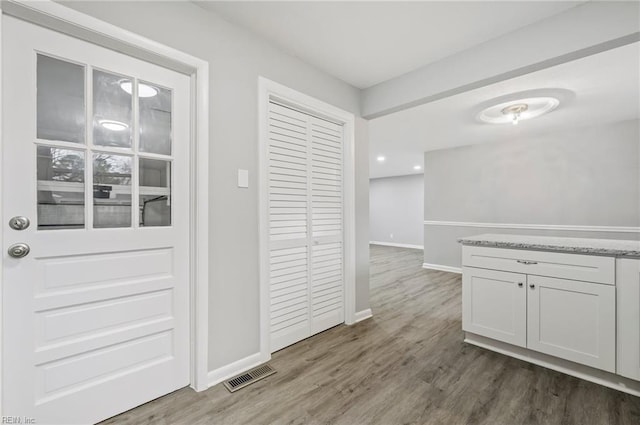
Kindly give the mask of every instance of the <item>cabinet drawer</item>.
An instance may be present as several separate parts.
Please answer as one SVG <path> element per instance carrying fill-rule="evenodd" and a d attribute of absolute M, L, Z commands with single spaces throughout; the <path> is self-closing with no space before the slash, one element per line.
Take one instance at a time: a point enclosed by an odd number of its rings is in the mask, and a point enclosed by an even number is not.
<path fill-rule="evenodd" d="M 611 285 L 615 285 L 615 258 L 598 256 L 552 252 L 472 246 L 464 245 L 462 249 L 462 265 L 466 266 L 528 274 L 599 283 Z"/>

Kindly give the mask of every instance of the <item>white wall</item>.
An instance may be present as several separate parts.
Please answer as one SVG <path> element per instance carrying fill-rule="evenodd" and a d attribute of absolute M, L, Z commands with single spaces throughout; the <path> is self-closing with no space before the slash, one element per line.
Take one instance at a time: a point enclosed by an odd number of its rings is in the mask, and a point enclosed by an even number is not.
<path fill-rule="evenodd" d="M 525 140 L 518 140 L 435 151 L 425 153 L 425 221 L 435 221 L 511 224 L 565 225 L 640 227 L 640 121 L 632 120 L 609 124 L 580 128 Z M 636 233 L 618 233 L 534 231 L 435 225 L 425 225 L 425 263 L 460 267 L 460 245 L 455 241 L 458 237 L 489 233 L 533 234 L 578 237 L 633 239 L 640 236 Z"/>
<path fill-rule="evenodd" d="M 370 183 L 369 198 L 370 230 L 369 234 L 372 242 L 376 242 L 407 245 L 412 245 L 420 248 L 423 244 L 424 175 L 420 174 L 412 175 L 372 179 Z"/>
<path fill-rule="evenodd" d="M 209 369 L 213 370 L 259 352 L 258 195 L 257 191 L 258 133 L 258 76 L 262 76 L 359 115 L 359 90 L 321 72 L 295 58 L 284 53 L 248 32 L 189 2 L 107 2 L 99 1 L 81 2 L 73 1 L 65 5 L 156 41 L 209 61 L 211 70 L 209 99 L 210 103 L 210 244 Z M 356 293 L 359 310 L 368 307 L 368 255 L 361 252 L 368 249 L 368 235 L 360 229 L 357 235 L 358 276 Z M 359 162 L 357 172 L 357 217 L 363 217 L 367 215 L 368 169 Z M 368 158 L 366 125 L 360 122 L 356 129 L 356 152 L 359 157 Z M 249 169 L 250 189 L 236 188 L 237 168 Z"/>

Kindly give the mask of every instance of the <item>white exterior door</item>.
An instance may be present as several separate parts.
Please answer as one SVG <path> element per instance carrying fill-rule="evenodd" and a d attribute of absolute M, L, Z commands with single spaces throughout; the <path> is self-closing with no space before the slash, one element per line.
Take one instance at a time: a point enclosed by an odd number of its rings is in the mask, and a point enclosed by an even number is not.
<path fill-rule="evenodd" d="M 463 267 L 463 330 L 522 347 L 526 347 L 527 337 L 527 294 L 525 286 L 527 276 L 522 274 L 469 267 Z"/>
<path fill-rule="evenodd" d="M 528 285 L 528 320 L 527 345 L 530 349 L 600 369 L 615 373 L 615 338 L 616 332 L 615 304 L 615 286 L 577 281 L 528 275 L 527 279 Z"/>
<path fill-rule="evenodd" d="M 272 352 L 344 322 L 343 217 L 343 126 L 304 113 L 271 101 L 268 113 L 268 186 L 270 333 L 270 347 Z"/>
<path fill-rule="evenodd" d="M 83 41 L 5 16 L 2 25 L 2 233 L 3 239 L 2 310 L 2 415 L 33 418 L 37 423 L 64 424 L 97 422 L 189 384 L 189 185 L 188 181 L 190 85 L 189 77 Z M 27 217 L 31 224 L 22 231 L 8 226 L 12 217 Z M 23 258 L 24 251 L 22 243 L 31 249 Z"/>

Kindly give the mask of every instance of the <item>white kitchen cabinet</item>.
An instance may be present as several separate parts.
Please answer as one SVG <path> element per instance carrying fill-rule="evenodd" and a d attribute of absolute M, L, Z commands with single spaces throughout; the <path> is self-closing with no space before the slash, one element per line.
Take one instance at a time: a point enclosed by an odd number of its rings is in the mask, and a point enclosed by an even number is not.
<path fill-rule="evenodd" d="M 526 275 L 514 273 L 468 267 L 463 267 L 463 330 L 474 333 L 522 347 L 526 346 L 526 291 L 525 287 Z"/>
<path fill-rule="evenodd" d="M 599 256 L 489 247 L 463 246 L 463 331 L 616 374 L 616 295 L 615 258 Z M 629 349 L 629 365 L 634 358 L 638 367 L 638 357 Z M 636 333 L 640 337 L 637 331 L 629 329 L 628 334 Z M 630 347 L 640 347 L 632 343 L 626 343 Z M 627 291 L 633 291 L 632 284 Z"/>
<path fill-rule="evenodd" d="M 463 267 L 463 330 L 472 333 L 610 372 L 616 372 L 616 313 L 615 286 L 609 285 L 471 267 Z"/>
<path fill-rule="evenodd" d="M 615 286 L 531 275 L 527 275 L 527 348 L 540 352 L 613 373 L 616 369 L 615 332 L 616 311 Z"/>
<path fill-rule="evenodd" d="M 486 234 L 458 239 L 462 243 L 463 323 L 465 342 L 632 394 L 640 397 L 640 241 Z"/>
<path fill-rule="evenodd" d="M 617 361 L 617 374 L 631 379 L 640 380 L 640 264 L 640 259 L 616 259 L 617 285 L 617 317 L 618 321 Z"/>

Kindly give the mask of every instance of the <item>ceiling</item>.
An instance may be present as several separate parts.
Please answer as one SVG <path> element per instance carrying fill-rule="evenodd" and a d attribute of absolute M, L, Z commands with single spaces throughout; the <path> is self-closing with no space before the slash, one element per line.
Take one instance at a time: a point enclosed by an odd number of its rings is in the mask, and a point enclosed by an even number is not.
<path fill-rule="evenodd" d="M 640 44 L 636 43 L 577 60 L 430 103 L 369 121 L 370 153 L 370 178 L 421 173 L 413 170 L 414 165 L 423 165 L 423 153 L 427 151 L 466 145 L 505 141 L 517 138 L 527 138 L 551 132 L 565 131 L 573 128 L 640 118 Z M 479 106 L 491 99 L 517 92 L 544 88 L 568 89 L 576 96 L 571 100 L 563 102 L 555 111 L 534 119 L 520 122 L 517 126 L 480 123 L 474 119 Z M 375 158 L 383 154 L 386 158 L 385 163 L 379 163 Z"/>
<path fill-rule="evenodd" d="M 227 20 L 250 30 L 284 50 L 321 70 L 359 88 L 366 88 L 408 72 L 566 10 L 584 2 L 580 1 L 426 1 L 414 2 L 374 1 L 328 2 L 270 1 L 195 1 L 200 7 L 217 13 Z"/>

